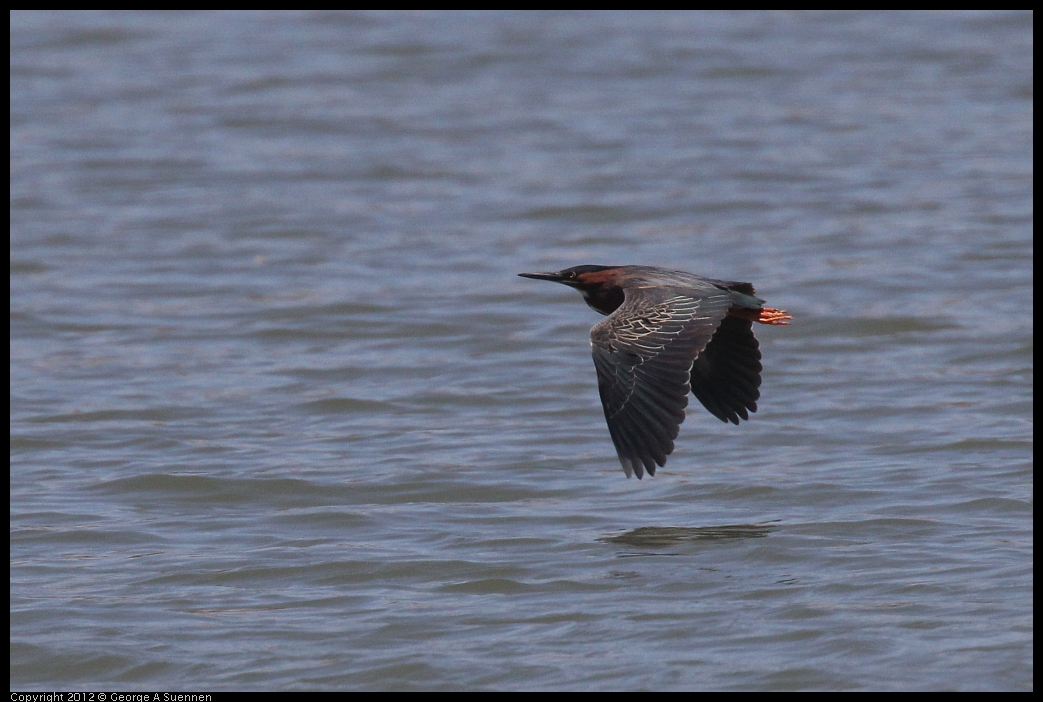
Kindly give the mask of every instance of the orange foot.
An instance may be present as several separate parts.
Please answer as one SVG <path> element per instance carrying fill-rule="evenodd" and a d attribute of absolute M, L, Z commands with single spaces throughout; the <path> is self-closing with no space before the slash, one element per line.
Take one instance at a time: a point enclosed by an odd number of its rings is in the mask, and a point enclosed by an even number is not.
<path fill-rule="evenodd" d="M 781 310 L 770 308 L 762 308 L 754 321 L 764 324 L 779 325 L 787 325 L 792 317 L 787 314 L 785 310 Z"/>

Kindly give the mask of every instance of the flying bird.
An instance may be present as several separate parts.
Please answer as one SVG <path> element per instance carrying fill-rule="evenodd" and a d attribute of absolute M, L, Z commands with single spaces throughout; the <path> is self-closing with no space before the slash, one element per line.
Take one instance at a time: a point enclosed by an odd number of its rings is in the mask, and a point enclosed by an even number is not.
<path fill-rule="evenodd" d="M 653 477 L 657 466 L 664 467 L 685 416 L 690 391 L 709 412 L 723 421 L 737 424 L 757 409 L 762 368 L 759 344 L 752 331 L 752 322 L 785 326 L 791 318 L 785 311 L 765 307 L 750 283 L 715 280 L 681 271 L 653 267 L 584 265 L 548 273 L 521 273 L 521 277 L 558 282 L 577 289 L 590 307 L 607 317 L 592 328 L 590 338 L 600 395 L 609 431 L 625 474 L 641 478 L 646 470 Z"/>

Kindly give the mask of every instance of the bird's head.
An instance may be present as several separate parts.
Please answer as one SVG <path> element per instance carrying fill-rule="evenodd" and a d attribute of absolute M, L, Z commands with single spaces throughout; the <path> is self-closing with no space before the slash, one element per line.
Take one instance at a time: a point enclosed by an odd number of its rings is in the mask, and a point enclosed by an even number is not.
<path fill-rule="evenodd" d="M 542 280 L 547 280 L 564 284 L 579 290 L 590 307 L 603 314 L 609 314 L 622 304 L 624 297 L 622 286 L 622 271 L 620 266 L 581 265 L 550 273 L 520 273 L 521 277 Z"/>
<path fill-rule="evenodd" d="M 618 266 L 581 265 L 554 272 L 542 273 L 522 273 L 518 276 L 535 279 L 557 282 L 577 288 L 581 288 L 589 286 L 599 286 L 617 277 L 610 272 L 619 270 Z"/>

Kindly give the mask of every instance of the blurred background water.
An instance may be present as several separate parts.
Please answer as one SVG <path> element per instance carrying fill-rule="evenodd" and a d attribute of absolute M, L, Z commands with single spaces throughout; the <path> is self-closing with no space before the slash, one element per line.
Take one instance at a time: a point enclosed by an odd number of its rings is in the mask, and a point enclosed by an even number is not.
<path fill-rule="evenodd" d="M 1032 13 L 1014 12 L 912 13 L 644 13 L 20 12 L 11 13 L 11 686 L 18 689 L 1032 689 Z M 625 479 L 604 426 L 586 334 L 599 317 L 572 291 L 515 275 L 587 263 L 660 265 L 755 284 L 761 297 L 795 315 L 791 327 L 758 327 L 766 367 L 759 412 L 740 427 L 720 424 L 693 400 L 675 452 L 654 479 Z"/>

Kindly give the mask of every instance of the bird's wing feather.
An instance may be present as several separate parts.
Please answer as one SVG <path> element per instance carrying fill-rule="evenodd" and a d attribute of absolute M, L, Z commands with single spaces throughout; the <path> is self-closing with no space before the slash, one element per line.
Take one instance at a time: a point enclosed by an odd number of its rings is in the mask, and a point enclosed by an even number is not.
<path fill-rule="evenodd" d="M 620 460 L 627 475 L 635 472 L 640 479 L 645 469 L 653 476 L 657 465 L 664 465 L 685 415 L 693 362 L 708 345 L 733 303 L 731 294 L 724 290 L 695 295 L 678 288 L 626 288 L 624 303 L 591 330 L 592 353 L 598 377 L 600 394 L 608 426 Z"/>
<path fill-rule="evenodd" d="M 752 321 L 729 315 L 722 322 L 709 343 L 696 359 L 692 367 L 690 384 L 694 395 L 710 412 L 723 421 L 738 424 L 740 419 L 749 419 L 748 411 L 755 412 L 760 394 L 762 364 L 759 344 L 752 331 Z"/>

